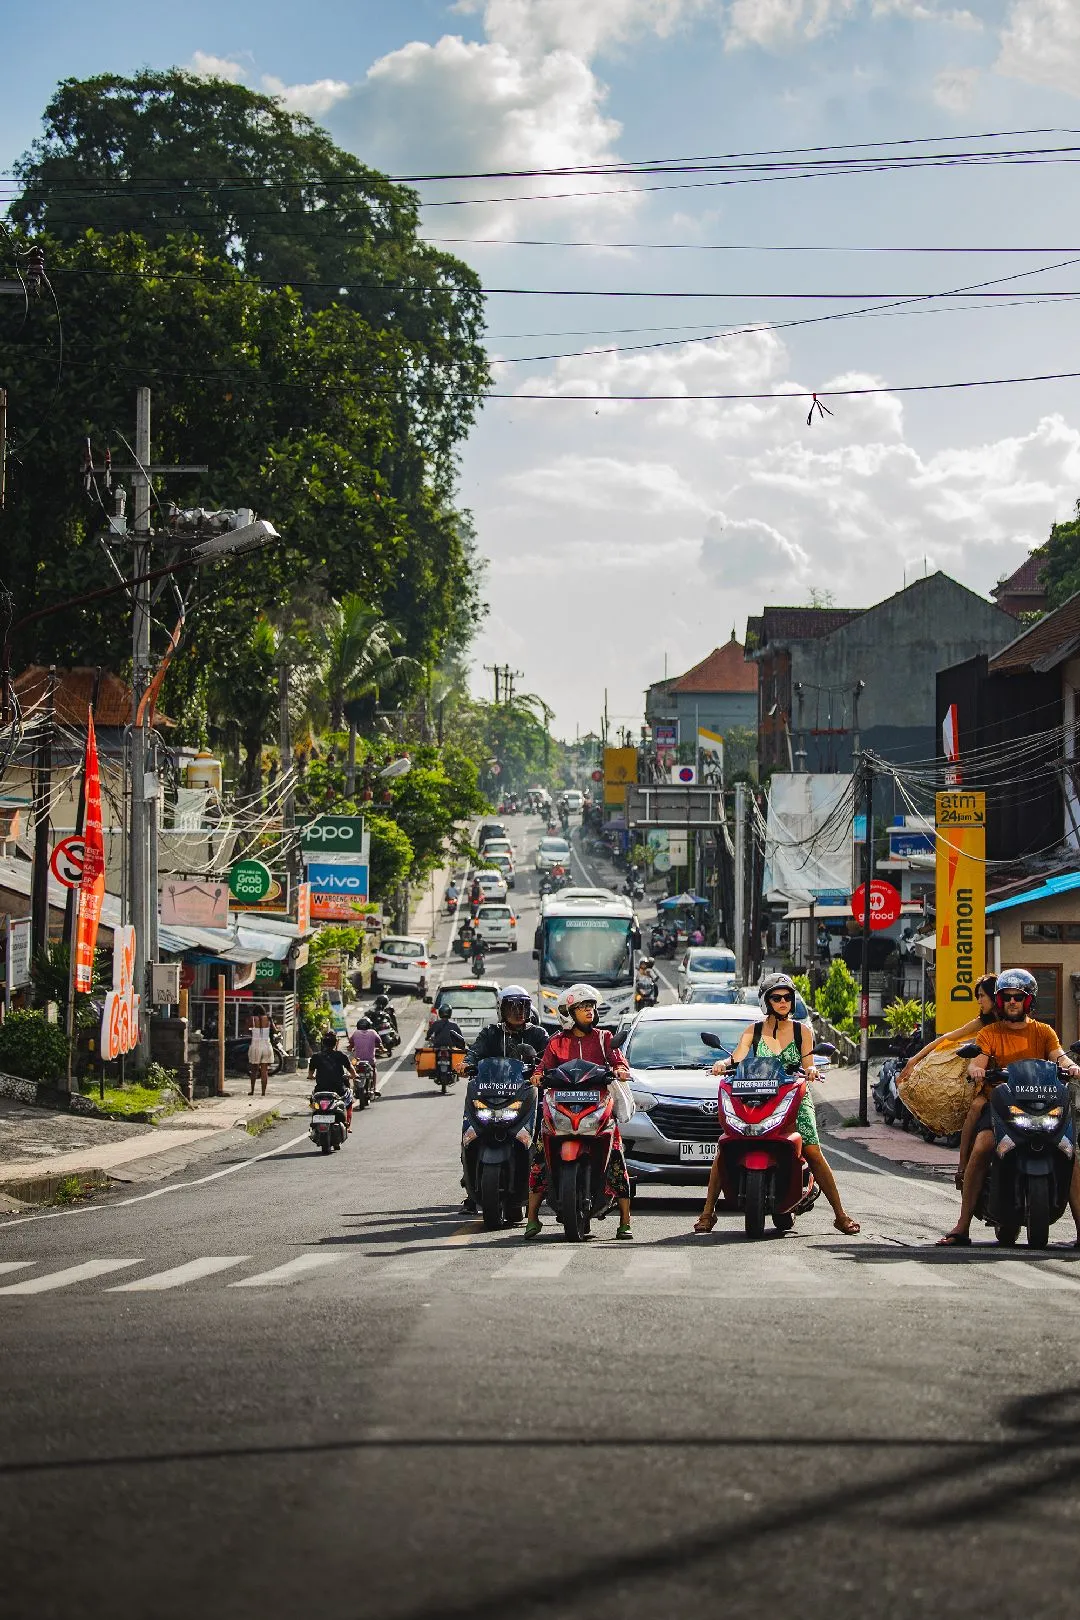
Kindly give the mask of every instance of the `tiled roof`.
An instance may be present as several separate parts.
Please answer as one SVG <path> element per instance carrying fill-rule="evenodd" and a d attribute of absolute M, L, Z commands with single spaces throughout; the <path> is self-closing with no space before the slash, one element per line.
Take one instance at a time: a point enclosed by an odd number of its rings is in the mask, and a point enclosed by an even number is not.
<path fill-rule="evenodd" d="M 734 637 L 722 647 L 714 649 L 705 659 L 681 676 L 673 683 L 672 690 L 678 693 L 756 693 L 758 686 L 758 673 L 756 668 L 745 659 L 743 646 Z"/>
<path fill-rule="evenodd" d="M 1080 591 L 1007 645 L 988 662 L 988 673 L 1018 674 L 1031 671 L 1044 672 L 1054 667 L 1075 650 L 1080 650 Z"/>
<path fill-rule="evenodd" d="M 57 681 L 54 697 L 56 717 L 63 724 L 85 728 L 96 672 L 92 667 L 56 671 Z M 132 696 L 130 687 L 119 676 L 103 670 L 95 713 L 95 725 L 99 727 L 124 727 L 132 721 Z M 29 666 L 14 680 L 14 688 L 25 711 L 45 702 L 48 689 L 49 671 L 45 666 Z M 154 723 L 168 725 L 173 723 L 159 712 Z"/>
<path fill-rule="evenodd" d="M 823 607 L 800 607 L 766 606 L 761 617 L 760 645 L 765 646 L 772 642 L 783 642 L 821 637 L 830 634 L 860 615 L 866 610 Z"/>
<path fill-rule="evenodd" d="M 1045 569 L 1047 561 L 1045 548 L 1036 548 L 1020 565 L 1012 574 L 998 583 L 990 593 L 996 598 L 1004 595 L 1021 594 L 1032 594 L 1041 595 L 1043 591 L 1042 575 Z"/>

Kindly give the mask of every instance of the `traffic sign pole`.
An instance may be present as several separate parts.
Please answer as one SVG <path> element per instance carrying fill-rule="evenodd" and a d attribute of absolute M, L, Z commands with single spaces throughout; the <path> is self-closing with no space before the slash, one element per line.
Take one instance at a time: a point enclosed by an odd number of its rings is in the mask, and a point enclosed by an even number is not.
<path fill-rule="evenodd" d="M 863 883 L 865 895 L 862 924 L 862 949 L 860 1003 L 860 1038 L 859 1121 L 862 1126 L 868 1125 L 868 1099 L 870 959 L 871 905 L 870 900 L 873 875 L 873 774 L 868 757 L 864 754 L 862 758 L 862 780 L 864 803 Z"/>

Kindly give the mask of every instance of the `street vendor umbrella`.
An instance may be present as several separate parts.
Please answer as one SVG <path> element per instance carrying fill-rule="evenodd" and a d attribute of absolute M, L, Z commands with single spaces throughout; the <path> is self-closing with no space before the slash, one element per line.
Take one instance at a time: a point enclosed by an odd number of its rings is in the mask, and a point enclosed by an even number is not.
<path fill-rule="evenodd" d="M 670 909 L 708 904 L 707 898 L 685 892 L 681 894 L 671 897 L 659 902 L 658 909 Z"/>

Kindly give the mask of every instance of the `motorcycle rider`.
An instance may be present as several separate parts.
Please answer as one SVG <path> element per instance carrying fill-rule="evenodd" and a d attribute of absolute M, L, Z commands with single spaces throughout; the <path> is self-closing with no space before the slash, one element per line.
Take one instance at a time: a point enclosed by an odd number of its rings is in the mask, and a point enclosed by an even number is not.
<path fill-rule="evenodd" d="M 436 1015 L 430 1024 L 424 1044 L 435 1049 L 448 1047 L 455 1050 L 467 1051 L 467 1042 L 458 1024 L 453 1020 L 445 1006 L 436 1006 Z"/>
<path fill-rule="evenodd" d="M 353 1087 L 355 1072 L 349 1057 L 338 1049 L 337 1037 L 333 1030 L 326 1030 L 321 1037 L 320 1048 L 310 1058 L 308 1075 L 313 1084 L 313 1091 L 334 1092 L 345 1100 L 347 1130 L 351 1132 L 352 1125 Z"/>
<path fill-rule="evenodd" d="M 564 1063 L 580 1060 L 603 1064 L 613 1072 L 617 1082 L 625 1082 L 629 1076 L 629 1067 L 621 1052 L 614 1044 L 611 1032 L 596 1028 L 600 995 L 592 986 L 581 983 L 569 988 L 559 1000 L 558 1010 L 562 1032 L 550 1039 L 532 1076 L 533 1083 L 539 1085 L 546 1073 Z M 616 1089 L 617 1111 L 613 1146 L 606 1177 L 606 1189 L 617 1200 L 620 1217 L 616 1237 L 621 1240 L 632 1239 L 629 1181 L 618 1124 L 619 1117 L 629 1118 L 633 1108 L 628 1089 Z M 548 1188 L 548 1171 L 539 1137 L 531 1158 L 527 1220 L 524 1235 L 527 1240 L 535 1239 L 543 1229 L 538 1213 Z"/>
<path fill-rule="evenodd" d="M 655 1005 L 659 998 L 660 982 L 652 957 L 642 957 L 639 961 L 636 974 L 635 989 L 636 993 L 642 995 L 648 1003 Z"/>
<path fill-rule="evenodd" d="M 522 1061 L 530 1072 L 546 1048 L 548 1039 L 539 1025 L 531 1023 L 532 1001 L 528 991 L 517 985 L 508 985 L 500 991 L 497 1006 L 499 1021 L 486 1026 L 480 1031 L 468 1053 L 467 1063 L 470 1072 L 474 1072 L 478 1063 L 485 1058 L 505 1057 Z M 467 1196 L 464 1201 L 465 1210 L 476 1211 L 475 1201 Z"/>
<path fill-rule="evenodd" d="M 373 1007 L 376 1026 L 380 1018 L 387 1020 L 391 1026 L 395 1035 L 401 1037 L 395 1010 L 389 996 L 381 992 L 374 1000 Z"/>
<path fill-rule="evenodd" d="M 834 1213 L 834 1226 L 845 1235 L 857 1235 L 861 1226 L 845 1211 L 833 1172 L 820 1147 L 814 1105 L 809 1086 L 817 1077 L 813 1061 L 814 1034 L 809 1023 L 796 1024 L 793 1016 L 797 989 L 788 974 L 772 973 L 762 980 L 758 997 L 764 1021 L 756 1026 L 748 1025 L 729 1059 L 722 1059 L 713 1064 L 711 1072 L 717 1076 L 728 1072 L 754 1049 L 753 1056 L 779 1059 L 786 1064 L 799 1062 L 808 1088 L 796 1115 L 795 1129 L 802 1139 L 802 1152 Z M 698 1232 L 710 1232 L 717 1222 L 713 1207 L 723 1184 L 724 1172 L 722 1154 L 719 1147 L 711 1169 L 704 1209 L 693 1229 Z"/>
<path fill-rule="evenodd" d="M 954 1228 L 939 1240 L 939 1246 L 970 1246 L 970 1227 L 984 1183 L 995 1144 L 989 1093 L 1009 1064 L 1026 1058 L 1054 1061 L 1063 1075 L 1072 1078 L 1080 1075 L 1080 1069 L 1067 1055 L 1054 1028 L 1029 1017 L 1039 988 L 1032 973 L 1012 967 L 997 976 L 994 1000 L 997 1017 L 974 1037 L 981 1054 L 970 1062 L 967 1075 L 979 1085 L 985 1098 L 964 1176 L 961 1214 Z M 1075 1246 L 1080 1248 L 1080 1167 L 1074 1159 L 1069 1201 L 1076 1228 Z M 992 1059 L 996 1071 L 987 1072 Z"/>
<path fill-rule="evenodd" d="M 362 1016 L 357 1021 L 354 1031 L 349 1037 L 348 1045 L 352 1056 L 353 1063 L 367 1063 L 371 1065 L 374 1077 L 377 1083 L 377 1073 L 376 1058 L 387 1054 L 379 1035 L 369 1018 Z"/>
<path fill-rule="evenodd" d="M 456 910 L 459 894 L 458 886 L 455 880 L 451 879 L 447 886 L 445 893 L 445 901 L 447 912 L 449 913 Z"/>

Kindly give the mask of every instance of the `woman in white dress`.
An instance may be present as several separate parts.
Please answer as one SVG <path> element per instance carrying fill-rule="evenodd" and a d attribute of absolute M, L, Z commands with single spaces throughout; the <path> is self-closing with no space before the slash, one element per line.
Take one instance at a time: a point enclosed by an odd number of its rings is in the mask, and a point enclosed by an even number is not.
<path fill-rule="evenodd" d="M 252 1006 L 250 1022 L 250 1041 L 248 1060 L 252 1096 L 255 1092 L 256 1080 L 261 1078 L 261 1094 L 266 1095 L 268 1082 L 269 1068 L 273 1055 L 270 1037 L 271 1019 L 264 1004 L 257 1003 Z"/>

